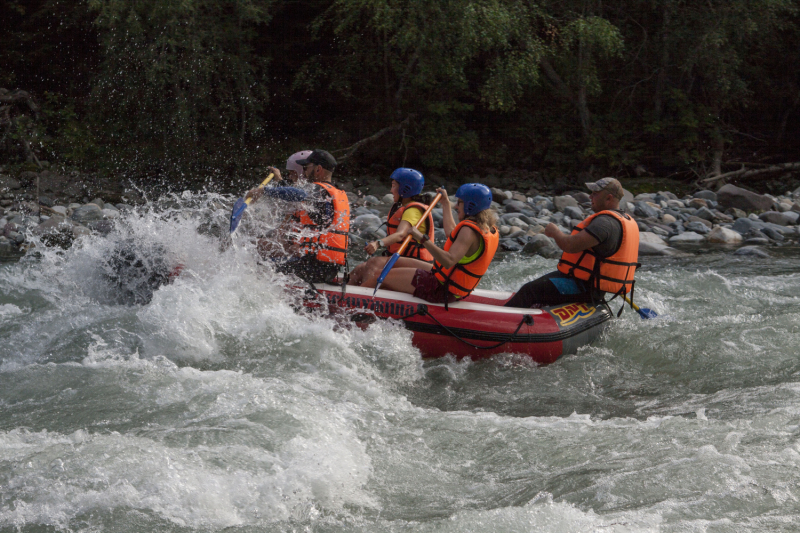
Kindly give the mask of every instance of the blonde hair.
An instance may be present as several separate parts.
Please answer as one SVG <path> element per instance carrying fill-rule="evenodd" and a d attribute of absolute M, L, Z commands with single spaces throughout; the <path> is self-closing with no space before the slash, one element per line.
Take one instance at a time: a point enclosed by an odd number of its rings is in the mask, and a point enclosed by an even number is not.
<path fill-rule="evenodd" d="M 492 209 L 487 209 L 467 218 L 467 219 L 471 220 L 485 232 L 489 232 L 497 224 L 498 218 L 496 212 Z"/>

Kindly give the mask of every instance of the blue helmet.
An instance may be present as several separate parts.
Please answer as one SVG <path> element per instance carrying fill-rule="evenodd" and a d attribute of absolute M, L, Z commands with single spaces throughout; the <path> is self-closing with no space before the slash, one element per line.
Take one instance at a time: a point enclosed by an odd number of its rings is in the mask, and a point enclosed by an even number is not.
<path fill-rule="evenodd" d="M 419 171 L 409 168 L 400 167 L 396 169 L 391 175 L 391 179 L 397 181 L 400 186 L 399 193 L 401 198 L 409 198 L 421 193 L 424 185 L 424 177 Z"/>
<path fill-rule="evenodd" d="M 477 183 L 463 184 L 456 192 L 455 196 L 463 201 L 464 205 L 464 213 L 468 216 L 475 215 L 489 208 L 492 202 L 492 194 L 490 189 L 485 185 Z"/>

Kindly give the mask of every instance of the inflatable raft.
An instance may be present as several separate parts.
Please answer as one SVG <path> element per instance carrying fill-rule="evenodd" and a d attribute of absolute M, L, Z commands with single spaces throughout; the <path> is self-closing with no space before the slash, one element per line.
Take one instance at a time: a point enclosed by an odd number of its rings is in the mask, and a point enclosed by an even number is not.
<path fill-rule="evenodd" d="M 326 299 L 331 312 L 346 312 L 352 322 L 364 328 L 378 318 L 401 320 L 407 329 L 413 332 L 413 343 L 425 357 L 433 358 L 452 354 L 457 357 L 485 358 L 499 353 L 522 353 L 541 364 L 552 363 L 562 355 L 576 353 L 579 347 L 589 344 L 597 338 L 613 315 L 606 304 L 593 305 L 576 303 L 538 309 L 502 307 L 514 293 L 478 289 L 465 299 L 448 305 L 431 303 L 400 292 L 381 290 L 372 298 L 373 289 L 354 286 L 348 286 L 343 294 L 341 285 L 318 284 L 315 289 Z M 321 299 L 307 299 L 305 306 L 312 307 L 326 305 Z"/>

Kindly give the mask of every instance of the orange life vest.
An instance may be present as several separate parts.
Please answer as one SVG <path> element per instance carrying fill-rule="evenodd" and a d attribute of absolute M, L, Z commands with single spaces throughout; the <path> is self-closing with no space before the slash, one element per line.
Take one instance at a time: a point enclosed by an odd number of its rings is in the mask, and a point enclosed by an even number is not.
<path fill-rule="evenodd" d="M 449 292 L 459 298 L 463 298 L 471 293 L 487 270 L 495 254 L 499 244 L 499 231 L 493 226 L 489 232 L 485 232 L 476 224 L 469 220 L 464 220 L 458 224 L 448 238 L 444 246 L 444 250 L 448 251 L 457 237 L 460 230 L 467 225 L 480 235 L 484 242 L 484 250 L 476 259 L 469 263 L 463 264 L 457 264 L 449 268 L 445 268 L 435 259 L 431 271 L 440 282 L 446 285 Z"/>
<path fill-rule="evenodd" d="M 315 255 L 318 261 L 340 265 L 345 265 L 347 250 L 349 241 L 348 237 L 350 225 L 350 213 L 349 202 L 345 192 L 338 189 L 326 182 L 316 182 L 315 184 L 323 188 L 332 199 L 334 214 L 333 222 L 328 226 L 323 227 L 316 224 L 305 210 L 299 210 L 294 213 L 293 218 L 300 227 L 300 231 L 311 229 L 318 232 L 316 235 L 308 237 L 302 236 L 295 241 L 301 245 L 300 251 L 301 255 Z"/>
<path fill-rule="evenodd" d="M 391 235 L 395 233 L 401 221 L 405 210 L 413 207 L 419 209 L 424 213 L 428 206 L 418 202 L 412 202 L 404 206 L 397 204 L 394 205 L 399 206 L 391 211 L 387 220 L 387 234 Z M 433 256 L 417 240 L 412 238 L 408 245 L 403 252 L 402 256 L 421 260 L 427 262 L 433 262 Z M 427 234 L 430 240 L 434 240 L 434 225 L 432 216 L 429 214 L 425 221 L 427 224 Z M 389 255 L 393 254 L 400 249 L 402 242 L 398 242 L 389 246 L 387 250 Z"/>
<path fill-rule="evenodd" d="M 614 294 L 626 294 L 633 291 L 635 270 L 638 266 L 639 231 L 637 223 L 629 215 L 610 210 L 604 210 L 587 218 L 573 229 L 572 234 L 580 232 L 596 217 L 600 215 L 609 215 L 619 220 L 622 226 L 622 238 L 618 249 L 610 256 L 606 258 L 599 257 L 590 249 L 575 253 L 563 253 L 558 264 L 558 270 L 563 273 L 591 283 L 594 288 Z"/>

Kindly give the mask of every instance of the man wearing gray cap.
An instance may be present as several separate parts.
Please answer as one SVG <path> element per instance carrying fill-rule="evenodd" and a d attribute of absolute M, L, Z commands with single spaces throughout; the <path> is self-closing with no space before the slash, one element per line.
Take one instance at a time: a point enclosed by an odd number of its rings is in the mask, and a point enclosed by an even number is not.
<path fill-rule="evenodd" d="M 633 291 L 635 270 L 638 265 L 639 232 L 637 222 L 618 208 L 624 193 L 623 187 L 617 179 L 608 177 L 586 184 L 591 192 L 591 200 L 594 213 L 574 228 L 571 234 L 566 235 L 552 222 L 545 229 L 545 235 L 553 239 L 563 252 L 558 264 L 558 269 L 524 285 L 505 305 L 518 308 L 541 307 L 571 303 L 586 303 L 604 300 L 606 293 L 625 295 Z"/>

